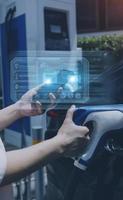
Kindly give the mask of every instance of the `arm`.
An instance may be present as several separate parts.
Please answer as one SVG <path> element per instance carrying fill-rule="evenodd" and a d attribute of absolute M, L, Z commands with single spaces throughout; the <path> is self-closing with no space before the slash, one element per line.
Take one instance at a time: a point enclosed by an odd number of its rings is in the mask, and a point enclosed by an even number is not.
<path fill-rule="evenodd" d="M 38 90 L 45 84 L 42 84 L 30 90 L 22 96 L 20 100 L 14 104 L 5 108 L 1 110 L 0 111 L 0 130 L 1 130 L 5 128 L 11 124 L 15 121 L 23 117 L 30 116 L 40 115 L 42 112 L 42 107 L 40 103 L 39 102 L 33 103 L 32 102 L 32 97 L 37 94 Z M 53 94 L 50 94 L 49 98 L 50 96 L 51 101 L 53 101 L 55 97 L 54 98 Z"/>
<path fill-rule="evenodd" d="M 46 164 L 51 160 L 56 158 L 62 155 L 62 151 L 63 151 L 60 147 L 61 143 L 57 137 L 50 140 L 45 141 L 39 144 L 26 148 L 19 150 L 18 150 L 7 152 L 7 168 L 5 176 L 3 181 L 2 184 L 3 185 L 10 184 L 8 183 L 14 182 L 30 174 Z"/>
<path fill-rule="evenodd" d="M 77 155 L 82 152 L 83 148 L 83 143 L 85 140 L 85 136 L 88 132 L 88 128 L 80 126 L 76 126 L 72 121 L 73 113 L 76 110 L 73 106 L 68 112 L 65 120 L 62 126 L 59 130 L 57 136 L 52 139 L 43 142 L 31 147 L 26 148 L 21 150 L 8 152 L 7 155 L 7 168 L 5 177 L 2 184 L 4 185 L 17 180 L 33 172 L 39 168 L 40 167 L 46 164 L 51 160 L 55 159 L 61 156 L 73 156 Z"/>
<path fill-rule="evenodd" d="M 20 115 L 17 108 L 17 104 L 13 104 L 13 105 L 7 107 L 1 110 L 0 111 L 0 130 L 1 130 L 8 126 L 15 121 L 20 118 Z"/>

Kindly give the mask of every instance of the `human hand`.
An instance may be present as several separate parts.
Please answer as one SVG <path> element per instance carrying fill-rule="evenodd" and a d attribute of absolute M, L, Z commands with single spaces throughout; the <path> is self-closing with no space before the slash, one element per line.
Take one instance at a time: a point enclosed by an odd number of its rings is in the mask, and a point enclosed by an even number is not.
<path fill-rule="evenodd" d="M 75 125 L 72 119 L 73 119 L 73 114 L 76 108 L 74 107 L 76 106 L 72 106 L 68 111 L 65 119 L 63 123 L 63 124 L 59 130 L 57 136 L 56 136 L 58 140 L 58 137 L 61 145 L 61 151 L 62 151 L 64 156 L 70 157 L 74 157 L 80 155 L 82 152 L 85 145 L 87 141 L 87 135 L 89 131 L 87 127 L 83 126 L 79 126 Z"/>
<path fill-rule="evenodd" d="M 42 88 L 45 84 L 42 84 L 26 92 L 16 104 L 19 112 L 20 117 L 33 116 L 34 116 L 38 115 L 43 114 L 44 109 L 43 108 L 43 104 L 42 106 L 41 102 L 38 101 L 34 102 L 32 100 L 34 95 L 35 96 L 37 94 L 38 90 Z M 50 106 L 52 106 L 54 103 L 56 98 L 55 97 L 51 92 L 49 95 L 49 96 L 51 104 Z"/>

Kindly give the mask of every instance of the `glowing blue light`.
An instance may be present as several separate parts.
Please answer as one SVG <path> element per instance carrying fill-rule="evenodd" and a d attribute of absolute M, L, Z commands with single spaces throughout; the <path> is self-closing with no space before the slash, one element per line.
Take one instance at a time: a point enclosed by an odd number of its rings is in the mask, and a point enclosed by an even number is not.
<path fill-rule="evenodd" d="M 52 80 L 51 79 L 47 79 L 45 82 L 45 84 L 49 85 L 52 84 Z"/>
<path fill-rule="evenodd" d="M 68 82 L 73 83 L 77 82 L 76 81 L 76 76 L 70 76 Z"/>

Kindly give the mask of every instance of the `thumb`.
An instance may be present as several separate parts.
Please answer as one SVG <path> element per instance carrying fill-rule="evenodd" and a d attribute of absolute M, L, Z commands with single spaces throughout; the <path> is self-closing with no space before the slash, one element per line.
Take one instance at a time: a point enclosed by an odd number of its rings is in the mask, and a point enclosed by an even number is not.
<path fill-rule="evenodd" d="M 76 109 L 76 106 L 74 105 L 73 104 L 67 112 L 66 116 L 66 120 L 70 120 L 73 121 L 73 115 Z"/>

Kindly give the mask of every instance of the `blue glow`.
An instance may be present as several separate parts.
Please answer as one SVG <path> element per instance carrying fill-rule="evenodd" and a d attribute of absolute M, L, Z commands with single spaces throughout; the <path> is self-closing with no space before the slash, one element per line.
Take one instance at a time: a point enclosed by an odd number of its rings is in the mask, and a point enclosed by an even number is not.
<path fill-rule="evenodd" d="M 75 76 L 70 76 L 68 82 L 71 83 L 75 83 L 77 81 L 77 77 Z"/>
<path fill-rule="evenodd" d="M 51 79 L 47 79 L 47 81 L 46 79 L 44 83 L 48 85 L 52 84 L 52 80 Z"/>

